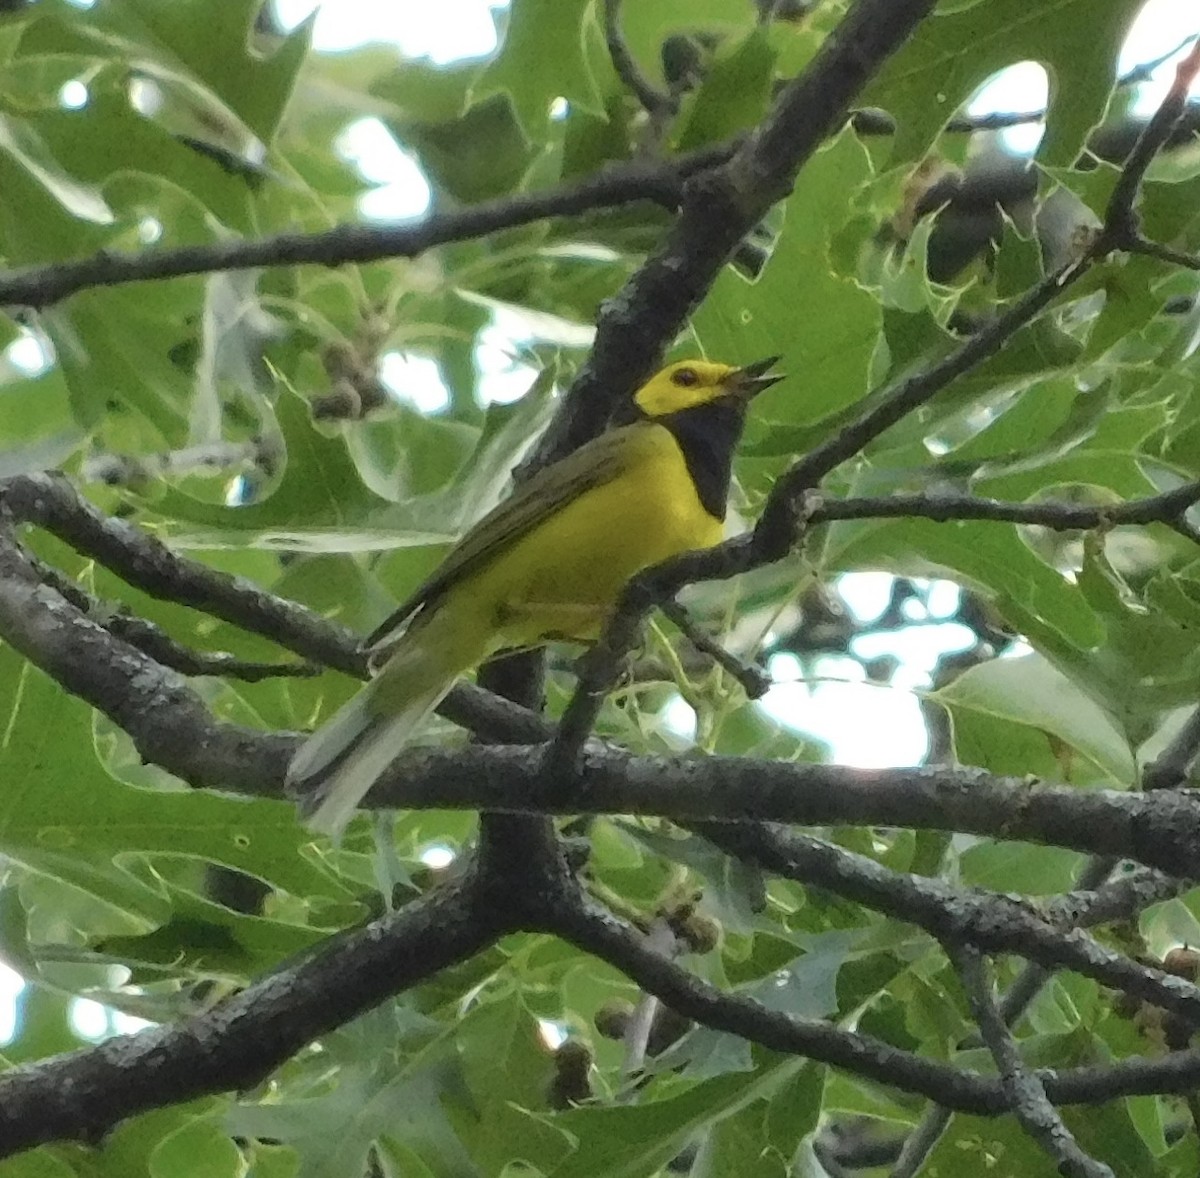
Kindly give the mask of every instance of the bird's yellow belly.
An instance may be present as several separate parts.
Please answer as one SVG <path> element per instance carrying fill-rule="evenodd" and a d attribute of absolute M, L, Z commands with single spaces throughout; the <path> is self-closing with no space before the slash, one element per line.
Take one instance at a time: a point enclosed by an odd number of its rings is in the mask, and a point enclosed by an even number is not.
<path fill-rule="evenodd" d="M 526 646 L 554 637 L 588 640 L 596 637 L 627 582 L 639 571 L 685 551 L 713 546 L 722 540 L 724 526 L 702 507 L 675 440 L 663 429 L 663 437 L 641 461 L 610 482 L 584 493 L 532 530 L 508 551 L 499 555 L 470 584 L 478 605 L 494 610 L 499 646 Z"/>

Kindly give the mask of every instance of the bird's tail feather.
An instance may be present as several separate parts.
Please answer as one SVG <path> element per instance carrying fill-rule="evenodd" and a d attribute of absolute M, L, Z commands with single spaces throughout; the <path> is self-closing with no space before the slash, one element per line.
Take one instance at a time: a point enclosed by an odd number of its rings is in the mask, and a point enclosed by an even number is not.
<path fill-rule="evenodd" d="M 480 660 L 483 652 L 464 649 L 462 626 L 455 626 L 455 619 L 432 616 L 427 623 L 411 630 L 399 640 L 381 672 L 300 747 L 287 771 L 287 791 L 299 799 L 301 812 L 311 829 L 331 834 L 338 834 L 373 783 L 411 740 L 421 725 L 447 693 L 459 673 Z"/>

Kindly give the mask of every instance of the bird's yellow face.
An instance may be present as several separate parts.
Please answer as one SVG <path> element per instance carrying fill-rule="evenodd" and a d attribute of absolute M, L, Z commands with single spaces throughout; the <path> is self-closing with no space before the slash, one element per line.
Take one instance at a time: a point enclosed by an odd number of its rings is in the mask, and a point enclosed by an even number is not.
<path fill-rule="evenodd" d="M 725 402 L 747 404 L 753 396 L 783 378 L 765 374 L 779 357 L 772 358 L 739 368 L 724 364 L 701 360 L 687 360 L 670 365 L 660 371 L 635 394 L 634 400 L 638 408 L 650 418 L 662 417 L 715 402 Z"/>

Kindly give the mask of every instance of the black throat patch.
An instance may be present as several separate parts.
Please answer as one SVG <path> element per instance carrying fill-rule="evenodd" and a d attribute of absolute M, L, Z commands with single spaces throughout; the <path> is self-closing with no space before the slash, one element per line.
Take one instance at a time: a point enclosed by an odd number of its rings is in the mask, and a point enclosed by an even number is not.
<path fill-rule="evenodd" d="M 707 512 L 719 521 L 725 518 L 735 448 L 744 427 L 744 406 L 730 400 L 720 400 L 652 419 L 670 431 L 680 447 L 701 503 Z"/>

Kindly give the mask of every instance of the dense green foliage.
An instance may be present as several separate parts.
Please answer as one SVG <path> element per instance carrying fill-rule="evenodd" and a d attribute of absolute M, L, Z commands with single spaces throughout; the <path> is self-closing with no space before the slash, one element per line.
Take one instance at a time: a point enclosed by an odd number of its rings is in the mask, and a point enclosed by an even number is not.
<path fill-rule="evenodd" d="M 32 334 L 49 360 L 34 376 L 0 352 L 0 475 L 60 467 L 97 503 L 194 557 L 366 632 L 430 570 L 455 534 L 495 500 L 587 353 L 585 330 L 661 236 L 672 214 L 644 201 L 442 245 L 411 260 L 234 271 L 84 290 L 48 307 L 0 316 L 0 348 Z M 598 0 L 514 0 L 494 56 L 440 67 L 376 45 L 336 55 L 310 52 L 308 25 L 283 36 L 252 0 L 99 0 L 92 8 L 44 0 L 0 14 L 0 252 L 5 268 L 326 228 L 354 220 L 366 182 L 333 146 L 348 122 L 373 114 L 421 164 L 439 211 L 582 177 L 643 152 L 681 152 L 721 142 L 762 118 L 777 80 L 801 71 L 845 7 L 829 2 L 805 19 L 759 24 L 749 0 L 642 0 L 622 14 L 629 49 L 658 86 L 663 39 L 699 29 L 716 35 L 660 141 L 609 61 Z M 618 971 L 546 935 L 515 936 L 325 1038 L 252 1092 L 220 1095 L 132 1118 L 95 1146 L 53 1145 L 0 1163 L 3 1178 L 357 1175 L 369 1164 L 393 1175 L 653 1175 L 706 1129 L 697 1175 L 822 1173 L 805 1142 L 817 1127 L 863 1115 L 894 1136 L 921 1118 L 922 1100 L 701 1028 L 660 1059 L 636 1100 L 626 1098 L 621 1045 L 595 1032 L 595 1013 L 638 992 Z M 191 790 L 138 757 L 127 735 L 6 646 L 0 649 L 0 955 L 29 981 L 5 1060 L 14 1066 L 78 1045 L 65 1014 L 81 993 L 156 1022 L 182 1017 L 258 976 L 429 883 L 423 852 L 470 845 L 474 815 L 427 810 L 356 822 L 339 848 L 311 839 L 286 801 Z M 1038 281 L 1045 265 L 1029 224 L 1006 224 L 998 249 L 938 287 L 924 278 L 930 221 L 886 245 L 926 152 L 960 165 L 984 137 L 942 133 L 946 122 L 994 70 L 1032 56 L 1053 73 L 1053 97 L 1039 162 L 1042 197 L 1065 189 L 1100 218 L 1119 169 L 1076 164 L 1089 131 L 1126 113 L 1113 65 L 1136 0 L 1057 0 L 1030 20 L 1027 0 L 958 0 L 933 17 L 869 85 L 863 101 L 895 117 L 895 135 L 834 135 L 760 230 L 761 272 L 728 265 L 670 353 L 745 362 L 779 351 L 791 378 L 760 398 L 737 469 L 734 522 L 752 520 L 775 479 L 807 448 L 838 431 L 870 391 L 946 356 L 963 324 Z M 787 561 L 692 592 L 694 616 L 745 657 L 791 650 L 811 672 L 819 653 L 801 607 L 848 570 L 953 580 L 987 609 L 978 652 L 1023 635 L 1020 657 L 981 659 L 926 698 L 950 723 L 946 757 L 993 772 L 1127 790 L 1194 701 L 1200 674 L 1200 567 L 1193 542 L 1162 525 L 1065 534 L 995 522 L 889 518 L 827 524 Z M 1200 475 L 1196 274 L 1154 258 L 1113 256 L 1048 312 L 824 482 L 830 497 L 946 489 L 1019 502 L 1044 498 L 1101 504 L 1149 496 Z M 761 876 L 666 822 L 610 817 L 592 826 L 590 875 L 600 896 L 645 915 L 696 888 L 720 938 L 688 968 L 794 1014 L 840 1020 L 924 1055 L 990 1070 L 985 1050 L 958 1048 L 975 1026 L 958 982 L 932 937 L 829 894 Z M 691 749 L 665 717 L 679 691 L 697 712 L 697 749 L 786 760 L 820 758 L 820 736 L 774 720 L 728 676 L 690 658 L 663 621 L 648 636 L 643 679 L 605 706 L 600 734 L 638 752 Z M 899 870 L 1033 896 L 1069 890 L 1083 856 L 1062 849 L 896 830 L 837 829 L 828 837 Z M 1056 974 L 1017 1031 L 1029 1060 L 1061 1067 L 1156 1050 L 1094 980 Z M 1141 1097 L 1067 1113 L 1080 1142 L 1126 1176 L 1195 1174 L 1198 1148 L 1174 1097 Z M 262 661 L 283 657 L 267 638 L 141 592 L 43 532 L 27 532 L 37 556 L 193 648 Z M 331 671 L 310 678 L 194 679 L 216 716 L 264 730 L 309 729 L 357 688 L 352 678 Z M 1053 1168 L 1012 1119 L 955 1118 L 926 1173 L 1052 1174 Z M 1141 193 L 1145 234 L 1185 252 L 1200 250 L 1200 169 L 1188 148 L 1157 160 Z M 497 306 L 526 314 L 522 360 L 543 375 L 512 405 L 481 404 L 476 347 Z M 551 1112 L 552 1060 L 536 1020 L 553 1020 L 593 1049 L 592 1104 Z M 1147 955 L 1200 938 L 1197 894 L 1187 893 L 1102 936 Z M 394 350 L 435 360 L 450 396 L 445 410 L 427 415 L 380 391 L 378 362 Z M 573 679 L 555 652 L 548 706 L 560 709 Z M 246 873 L 268 888 L 245 903 L 217 867 Z M 462 732 L 438 720 L 430 739 L 458 741 Z M 87 101 L 65 106 L 63 85 L 78 81 Z"/>

